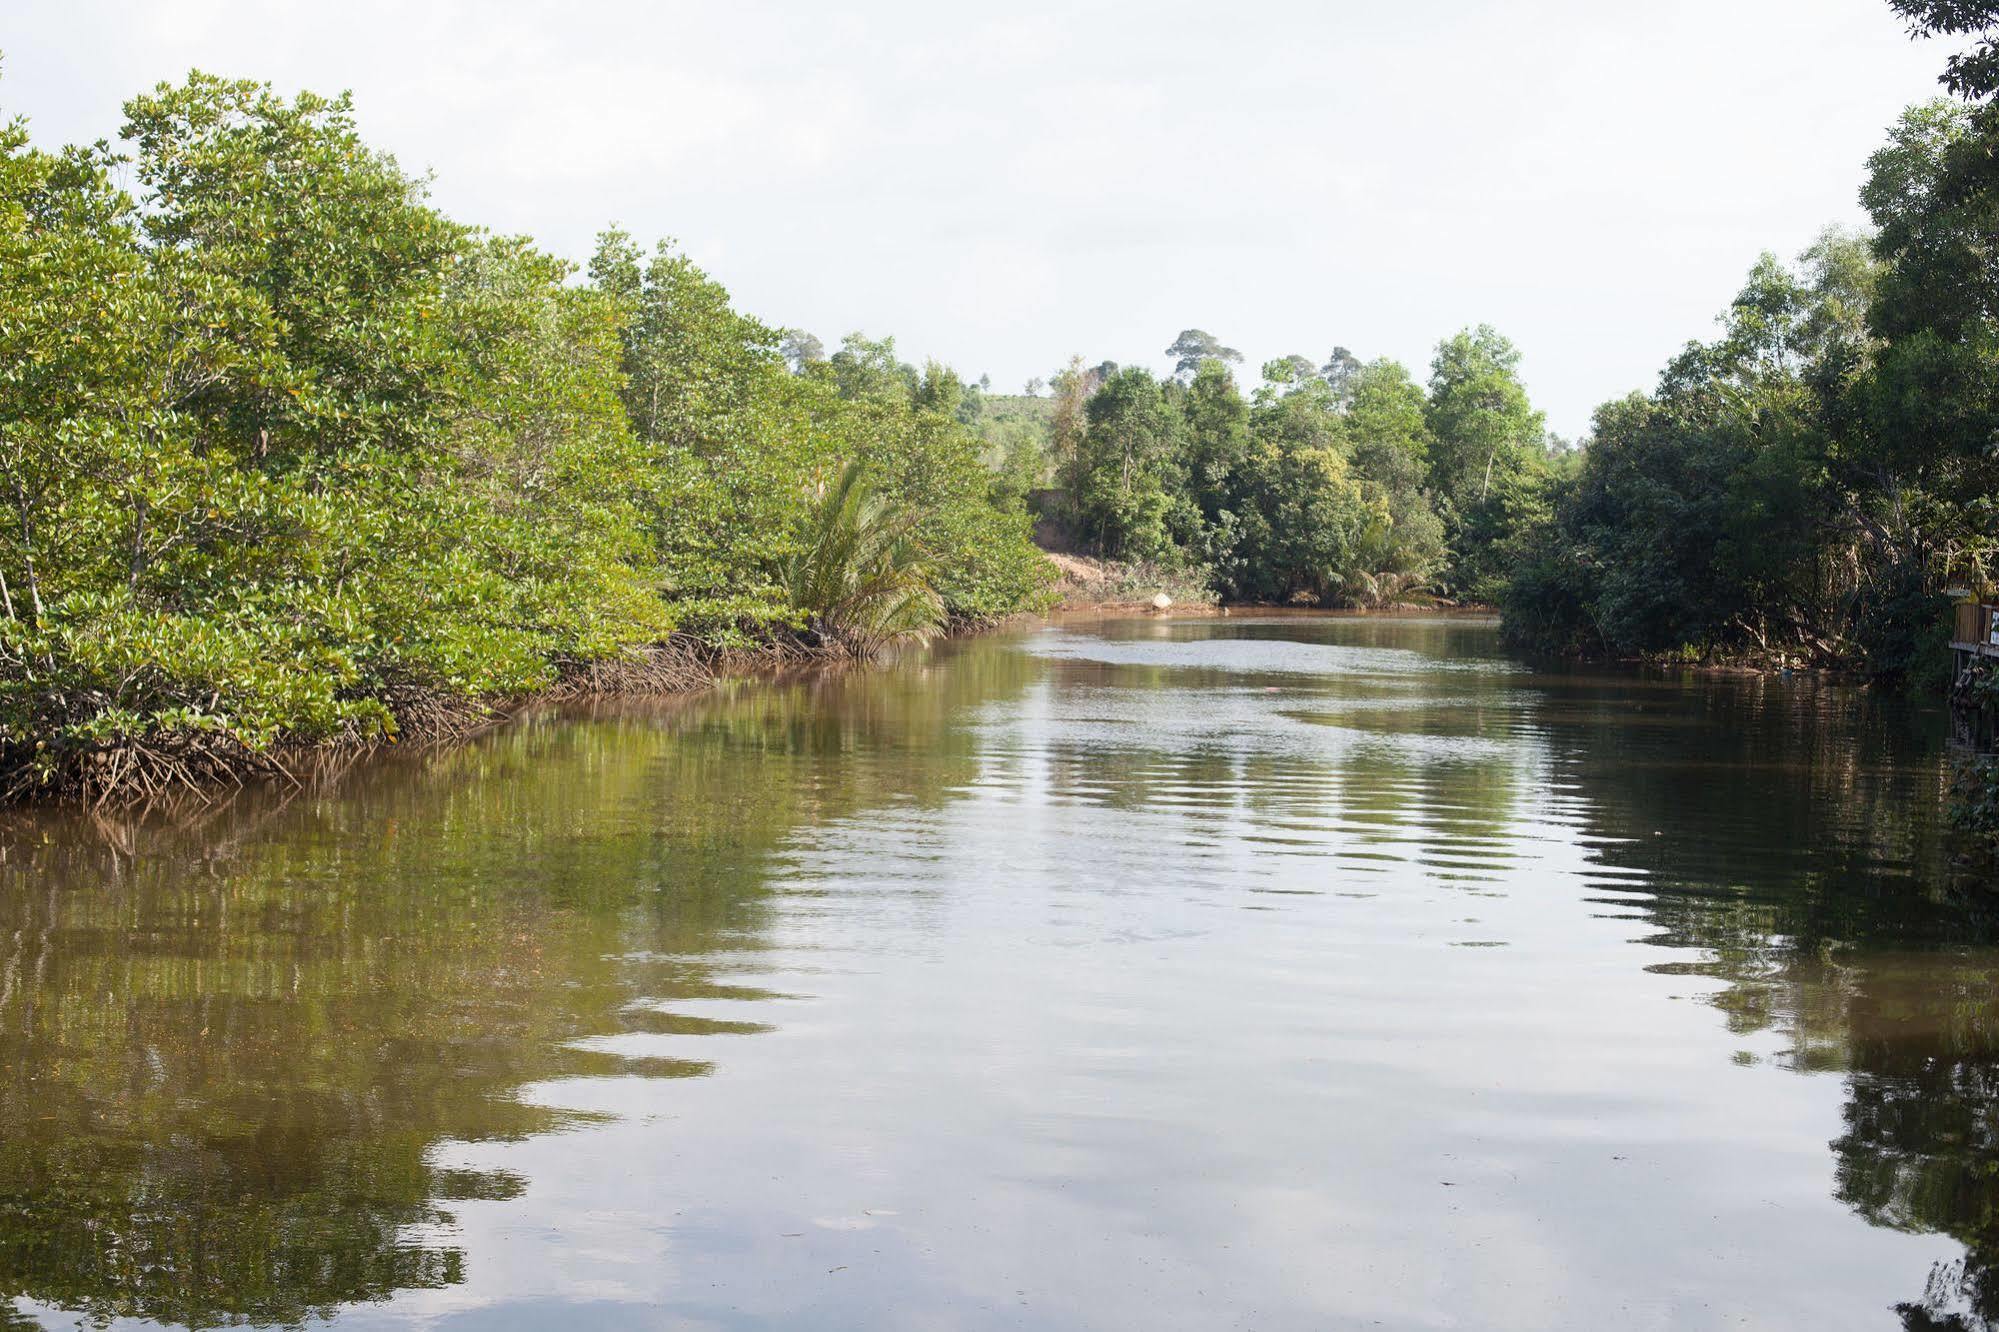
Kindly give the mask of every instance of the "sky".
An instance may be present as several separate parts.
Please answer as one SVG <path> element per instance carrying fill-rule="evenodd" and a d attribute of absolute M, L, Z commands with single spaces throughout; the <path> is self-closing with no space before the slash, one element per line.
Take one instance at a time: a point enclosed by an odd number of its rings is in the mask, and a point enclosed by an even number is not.
<path fill-rule="evenodd" d="M 1183 327 L 1202 327 L 1244 352 L 1249 367 L 1293 351 L 1322 361 L 1334 345 L 1401 359 L 1422 376 L 1438 339 L 1489 322 L 1520 346 L 1528 390 L 1559 433 L 1581 434 L 1596 404 L 1651 385 L 1666 358 L 1689 339 L 1705 337 L 1761 251 L 1795 256 L 1828 224 L 1858 225 L 1863 164 L 1903 106 L 1934 96 L 1947 48 L 1911 40 L 1882 0 L 1329 0 L 1220 5 L 1162 0 L 969 5 L 893 0 L 570 0 L 4 0 L 0 5 L 0 114 L 23 114 L 41 145 L 116 137 L 123 98 L 194 69 L 320 91 L 353 90 L 364 135 L 413 170 L 434 172 L 434 199 L 451 214 L 582 261 L 605 224 L 676 241 L 760 318 L 836 341 L 847 331 L 894 336 L 904 360 L 938 359 L 1009 392 L 1079 356 L 1171 368 L 1163 350 Z"/>

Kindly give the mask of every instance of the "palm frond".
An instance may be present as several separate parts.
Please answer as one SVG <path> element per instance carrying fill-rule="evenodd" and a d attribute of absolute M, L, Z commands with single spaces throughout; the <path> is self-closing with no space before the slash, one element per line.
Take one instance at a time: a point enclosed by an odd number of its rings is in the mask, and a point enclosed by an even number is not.
<path fill-rule="evenodd" d="M 801 550 L 786 565 L 784 581 L 792 606 L 805 614 L 812 630 L 828 642 L 857 657 L 871 657 L 898 640 L 927 637 L 941 626 L 944 616 L 943 602 L 931 583 L 929 560 L 914 536 L 920 516 L 876 491 L 859 460 L 849 463 L 812 512 Z"/>

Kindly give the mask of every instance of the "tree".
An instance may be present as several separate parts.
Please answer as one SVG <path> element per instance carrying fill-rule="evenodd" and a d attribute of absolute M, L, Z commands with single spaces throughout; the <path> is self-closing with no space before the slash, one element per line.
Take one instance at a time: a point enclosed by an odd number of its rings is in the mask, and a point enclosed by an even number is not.
<path fill-rule="evenodd" d="M 1212 359 L 1203 363 L 1178 401 L 1185 424 L 1183 473 L 1187 497 L 1199 515 L 1199 534 L 1191 543 L 1202 562 L 1221 565 L 1229 561 L 1238 523 L 1237 483 L 1249 448 L 1249 410 L 1224 363 Z"/>
<path fill-rule="evenodd" d="M 1214 360 L 1228 365 L 1242 362 L 1242 354 L 1233 348 L 1222 345 L 1214 336 L 1199 328 L 1190 328 L 1182 331 L 1166 350 L 1166 354 L 1176 358 L 1174 377 L 1185 380 L 1196 373 L 1204 361 Z"/>
<path fill-rule="evenodd" d="M 872 341 L 857 331 L 846 336 L 839 351 L 834 353 L 828 362 L 832 383 L 840 396 L 849 401 L 909 402 L 919 388 L 920 376 L 915 367 L 897 358 L 893 336 Z"/>
<path fill-rule="evenodd" d="M 1585 647 L 1617 654 L 1757 652 L 1837 661 L 1869 612 L 1872 555 L 1862 519 L 1872 499 L 1838 484 L 1835 442 L 1839 400 L 1864 346 L 1859 320 L 1872 279 L 1864 243 L 1828 232 L 1792 267 L 1767 254 L 1754 266 L 1712 343 L 1690 345 L 1667 366 L 1656 393 L 1605 405 L 1545 531 L 1530 538 L 1506 598 L 1509 632 L 1531 645 L 1569 650 Z"/>
<path fill-rule="evenodd" d="M 1049 427 L 1049 451 L 1057 479 L 1065 486 L 1071 486 L 1082 475 L 1081 448 L 1087 424 L 1086 406 L 1103 381 L 1094 370 L 1084 369 L 1080 355 L 1071 357 L 1069 364 L 1050 377 L 1053 401 Z"/>
<path fill-rule="evenodd" d="M 1344 405 L 1351 398 L 1354 379 L 1362 371 L 1362 364 L 1356 356 L 1344 346 L 1336 346 L 1318 372 L 1333 391 L 1336 400 Z"/>
<path fill-rule="evenodd" d="M 665 241 L 647 258 L 622 231 L 603 234 L 589 275 L 620 313 L 622 394 L 633 430 L 645 448 L 644 500 L 660 590 L 688 629 L 729 639 L 783 622 L 788 608 L 776 574 L 796 547 L 801 478 L 816 461 L 807 402 L 826 368 L 816 365 L 797 378 L 786 372 L 777 331 L 735 310 L 725 289 Z"/>
<path fill-rule="evenodd" d="M 1089 398 L 1085 409 L 1086 425 L 1064 479 L 1084 537 L 1105 555 L 1113 558 L 1177 560 L 1181 554 L 1174 540 L 1176 499 L 1180 488 L 1182 422 L 1149 372 L 1135 367 L 1120 371 Z"/>
<path fill-rule="evenodd" d="M 808 515 L 805 540 L 786 564 L 783 580 L 794 607 L 807 615 L 811 630 L 855 657 L 871 658 L 897 640 L 926 637 L 940 628 L 945 614 L 942 600 L 931 584 L 929 562 L 915 535 L 921 517 L 912 509 L 894 503 L 869 480 L 863 461 L 849 460 L 829 490 Z"/>
<path fill-rule="evenodd" d="M 929 581 L 940 596 L 947 616 L 959 625 L 986 622 L 1041 604 L 1051 567 L 1031 543 L 1032 525 L 1019 488 L 985 466 L 983 438 L 954 415 L 931 409 L 902 410 L 870 403 L 858 411 L 843 410 L 819 428 L 837 436 L 838 456 L 865 458 L 876 486 L 891 501 L 917 515 L 913 536 L 927 561 Z"/>
<path fill-rule="evenodd" d="M 266 86 L 197 74 L 127 104 L 129 160 L 101 148 L 52 156 L 28 151 L 18 125 L 0 136 L 0 376 L 0 484 L 13 493 L 0 558 L 0 789 L 153 790 L 259 764 L 280 739 L 369 738 L 444 723 L 474 697 L 548 684 L 561 662 L 588 659 L 662 636 L 671 626 L 645 575 L 633 476 L 638 460 L 617 396 L 616 319 L 598 295 L 566 287 L 567 267 L 519 242 L 483 237 L 440 216 L 395 164 L 359 141 L 346 99 L 281 98 Z M 128 168 L 137 201 L 109 187 L 112 167 Z"/>
<path fill-rule="evenodd" d="M 1448 584 L 1458 595 L 1482 600 L 1496 597 L 1503 582 L 1506 556 L 1503 546 L 1530 524 L 1545 504 L 1544 417 L 1532 408 L 1518 375 L 1519 353 L 1505 337 L 1483 324 L 1440 343 L 1433 361 L 1426 421 L 1430 438 L 1430 484 L 1446 526 L 1454 560 Z"/>
<path fill-rule="evenodd" d="M 1315 380 L 1304 390 L 1284 394 L 1272 386 L 1259 393 L 1251 418 L 1248 445 L 1229 478 L 1229 512 L 1234 520 L 1228 560 L 1218 571 L 1233 595 L 1258 601 L 1338 604 L 1352 600 L 1361 542 L 1369 528 L 1388 520 L 1384 509 L 1366 495 L 1348 460 L 1344 426 L 1323 384 Z"/>
<path fill-rule="evenodd" d="M 948 368 L 903 366 L 890 343 L 851 338 L 832 362 L 788 367 L 780 333 L 732 308 L 726 292 L 668 244 L 646 253 L 624 232 L 604 233 L 583 286 L 563 261 L 445 218 L 395 163 L 360 140 L 348 102 L 197 74 L 128 103 L 125 148 L 35 152 L 19 122 L 0 123 L 0 593 L 0 799 L 54 789 L 148 795 L 248 770 L 272 770 L 279 745 L 443 733 L 480 717 L 492 699 L 526 694 L 682 632 L 725 646 L 792 632 L 800 619 L 781 577 L 811 533 L 819 487 L 856 459 L 906 513 L 945 613 L 962 622 L 1038 605 L 1047 567 L 1032 548 L 1019 490 L 986 471 L 970 420 L 981 403 Z"/>
<path fill-rule="evenodd" d="M 794 374 L 803 373 L 807 367 L 824 362 L 826 358 L 823 344 L 818 337 L 807 331 L 799 329 L 786 329 L 783 334 L 780 343 L 780 352 Z"/>
<path fill-rule="evenodd" d="M 1326 384 L 1330 401 L 1343 411 L 1351 465 L 1366 494 L 1379 502 L 1388 520 L 1364 533 L 1357 552 L 1357 590 L 1366 594 L 1363 599 L 1382 600 L 1386 592 L 1398 597 L 1429 587 L 1445 568 L 1448 556 L 1444 527 L 1427 489 L 1429 443 L 1423 390 L 1399 362 L 1382 359 L 1354 369 L 1342 385 Z"/>
<path fill-rule="evenodd" d="M 1989 386 L 1999 355 L 1989 349 L 1999 330 L 1999 262 L 1991 258 L 1989 238 L 1999 217 L 1999 189 L 1958 197 L 1943 188 L 1956 162 L 1987 150 L 1967 110 L 1948 103 L 1935 103 L 1908 111 L 1892 132 L 1890 144 L 1872 156 L 1862 199 L 1878 229 L 1874 246 L 1884 265 L 1868 325 L 1884 343 L 1871 394 L 1872 419 L 1865 455 L 1882 474 L 1903 477 L 1962 506 L 1992 492 L 1999 481 L 1987 443 L 1999 421 L 1999 396 Z"/>
<path fill-rule="evenodd" d="M 1999 93 L 1999 4 L 1989 0 L 1889 0 L 1890 8 L 1909 22 L 1913 35 L 1977 38 L 1967 49 L 1949 57 L 1941 82 L 1953 93 L 1968 100 L 1990 99 Z"/>
<path fill-rule="evenodd" d="M 1287 388 L 1301 386 L 1316 376 L 1316 371 L 1311 361 L 1302 355 L 1293 354 L 1264 363 L 1261 372 L 1264 382 Z"/>
<path fill-rule="evenodd" d="M 1878 228 L 1873 249 L 1881 264 L 1866 329 L 1873 342 L 1849 355 L 1838 402 L 1836 464 L 1856 497 L 1855 511 L 1875 550 L 1877 595 L 1867 596 L 1860 634 L 1868 655 L 1891 673 L 1934 679 L 1944 671 L 1941 626 L 1947 616 L 1942 590 L 1951 583 L 1991 584 L 1999 548 L 1999 462 L 1990 445 L 1999 424 L 1999 268 L 1989 240 L 1999 219 L 1999 180 L 1988 165 L 1999 139 L 1986 113 L 1956 105 L 1937 102 L 1908 111 L 1873 158 L 1861 198 Z"/>

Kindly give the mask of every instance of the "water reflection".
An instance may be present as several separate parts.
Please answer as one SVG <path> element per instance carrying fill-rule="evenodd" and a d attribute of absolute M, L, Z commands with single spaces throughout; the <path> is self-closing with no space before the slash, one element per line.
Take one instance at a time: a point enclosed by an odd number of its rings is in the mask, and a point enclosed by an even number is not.
<path fill-rule="evenodd" d="M 1704 996 L 1736 1036 L 1772 1035 L 1779 1041 L 1762 1059 L 1793 1072 L 1837 1076 L 1845 1084 L 1833 1195 L 1873 1225 L 1957 1240 L 1964 1253 L 1932 1264 L 1924 1287 L 1894 1307 L 1905 1328 L 1966 1329 L 1999 1327 L 1999 901 L 1990 885 L 1960 875 L 1938 823 L 1945 778 L 1937 750 L 1938 717 L 1901 703 L 1818 683 L 1741 679 L 1692 688 L 1662 677 L 1663 699 L 1594 681 L 1550 684 L 1542 717 L 1567 748 L 1591 797 L 1590 825 L 1604 840 L 1603 862 L 1634 871 L 1635 897 L 1613 897 L 1660 931 L 1647 942 L 1693 953 L 1693 960 L 1653 964 L 1655 973 L 1710 978 L 1721 985 Z"/>
<path fill-rule="evenodd" d="M 1505 659 L 1478 621 L 1275 618 L 1075 625 L 946 647 L 888 671 L 537 717 L 434 761 L 376 764 L 334 790 L 181 828 L 21 818 L 0 831 L 0 1276 L 28 1325 L 125 1318 L 159 1323 L 907 1327 L 1495 1326 L 1999 1326 L 1998 912 L 1952 873 L 1937 823 L 1943 781 L 1938 718 L 1861 692 L 1805 682 L 1563 672 Z"/>
<path fill-rule="evenodd" d="M 693 1037 L 758 1033 L 762 1021 L 707 1016 L 782 997 L 741 979 L 767 920 L 765 857 L 788 832 L 882 800 L 935 798 L 879 752 L 906 743 L 931 755 L 933 774 L 967 768 L 937 731 L 966 688 L 987 699 L 1011 687 L 1003 657 L 887 708 L 882 689 L 836 682 L 738 690 L 728 701 L 538 717 L 434 762 L 382 764 L 319 796 L 278 803 L 245 798 L 191 827 L 76 817 L 14 820 L 0 853 L 0 1290 L 58 1311 L 182 1324 L 293 1323 L 353 1304 L 464 1281 L 467 1257 L 449 1229 L 460 1203 L 517 1199 L 525 1183 L 507 1170 L 440 1166 L 437 1145 L 513 1141 L 599 1117 L 524 1099 L 522 1088 L 566 1077 L 701 1077 L 712 1066 Z M 824 688 L 838 689 L 844 708 L 818 706 Z"/>

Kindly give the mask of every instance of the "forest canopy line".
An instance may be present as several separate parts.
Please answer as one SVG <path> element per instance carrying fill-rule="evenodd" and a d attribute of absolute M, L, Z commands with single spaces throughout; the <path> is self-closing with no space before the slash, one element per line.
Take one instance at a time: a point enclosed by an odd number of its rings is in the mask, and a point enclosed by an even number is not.
<path fill-rule="evenodd" d="M 1321 365 L 1299 353 L 1264 364 L 1259 385 L 1245 398 L 1232 368 L 1242 357 L 1203 329 L 1187 329 L 1165 350 L 1177 367 L 1164 381 L 1142 368 L 1076 361 L 1053 377 L 1048 451 L 1056 504 L 1076 540 L 1103 557 L 1204 571 L 1218 596 L 1243 602 L 1378 608 L 1418 597 L 1489 603 L 1499 592 L 1512 545 L 1547 508 L 1549 491 L 1571 455 L 1530 404 L 1518 374 L 1519 352 L 1496 330 L 1481 325 L 1439 344 L 1426 390 L 1401 363 L 1385 359 L 1365 363 L 1340 346 Z"/>
<path fill-rule="evenodd" d="M 855 333 L 838 344 L 758 321 L 677 249 L 607 229 L 584 267 L 442 215 L 417 179 L 359 137 L 349 101 L 198 74 L 129 101 L 119 144 L 39 150 L 19 119 L 0 126 L 0 798 L 228 778 L 295 744 L 371 743 L 438 730 L 500 698 L 643 675 L 648 663 L 771 649 L 870 655 L 889 642 L 1048 606 L 1053 573 L 1034 536 L 1240 602 L 1370 608 L 1424 601 L 1499 606 L 1514 644 L 1555 653 L 1826 663 L 1930 687 L 1947 671 L 1947 588 L 1990 586 L 1999 475 L 1999 219 L 1998 5 L 1891 0 L 1915 31 L 1973 39 L 1944 74 L 1954 98 L 1910 109 L 1867 165 L 1867 235 L 1829 231 L 1793 264 L 1764 256 L 1708 341 L 1675 356 L 1652 391 L 1605 404 L 1576 444 L 1551 436 L 1521 381 L 1519 349 L 1483 324 L 1442 339 L 1424 373 L 1340 347 L 1246 367 L 1220 335 L 1189 327 L 1161 349 L 1172 373 L 1079 358 L 1013 396 Z"/>
<path fill-rule="evenodd" d="M 1999 481 L 1999 208 L 1999 5 L 1951 0 L 1892 0 L 1915 34 L 1976 39 L 1949 63 L 1943 81 L 1957 97 L 1909 108 L 1868 161 L 1861 200 L 1873 225 L 1865 236 L 1829 231 L 1791 265 L 1765 254 L 1725 313 L 1717 340 L 1691 344 L 1663 370 L 1656 389 L 1601 406 L 1578 472 L 1554 493 L 1552 514 L 1527 536 L 1501 601 L 1515 643 L 1553 651 L 1608 655 L 1740 656 L 1843 666 L 1940 692 L 1951 668 L 1949 589 L 1991 590 Z"/>
<path fill-rule="evenodd" d="M 1938 692 L 1949 677 L 1950 590 L 1992 591 L 1999 513 L 1999 44 L 1999 5 L 1985 0 L 1891 0 L 1914 34 L 1969 39 L 1941 80 L 1955 97 L 1909 108 L 1866 165 L 1867 234 L 1829 230 L 1792 264 L 1766 253 L 1723 314 L 1718 338 L 1690 344 L 1662 370 L 1655 390 L 1604 404 L 1575 448 L 1548 435 L 1519 382 L 1517 350 L 1491 328 L 1471 329 L 1439 344 L 1424 391 L 1394 362 L 1363 363 L 1342 347 L 1320 366 L 1300 354 L 1270 362 L 1248 403 L 1234 389 L 1236 352 L 1204 329 L 1188 329 L 1165 351 L 1177 368 L 1164 384 L 1139 370 L 1074 365 L 1055 381 L 1055 466 L 1080 535 L 1108 555 L 1206 565 L 1223 596 L 1365 606 L 1426 593 L 1499 606 L 1514 645 L 1556 654 L 1825 665 Z"/>
<path fill-rule="evenodd" d="M 198 74 L 128 102 L 120 144 L 39 150 L 16 119 L 0 135 L 0 773 L 0 796 L 137 791 L 240 775 L 289 745 L 374 742 L 445 729 L 492 701 L 575 681 L 642 679 L 667 644 L 682 656 L 774 647 L 869 655 L 892 640 L 1047 606 L 1053 570 L 1031 539 L 1030 497 L 1097 551 L 1243 600 L 1369 606 L 1427 593 L 1490 598 L 1507 551 L 1558 471 L 1506 339 L 1481 327 L 1441 344 L 1427 392 L 1401 366 L 1348 353 L 1273 362 L 1247 399 L 1234 377 L 1241 355 L 1199 329 L 1180 335 L 1174 376 L 1079 362 L 1013 399 L 855 333 L 830 354 L 813 334 L 760 323 L 677 249 L 607 229 L 586 269 L 438 213 L 420 181 L 359 138 L 349 101 Z"/>
<path fill-rule="evenodd" d="M 1022 503 L 983 463 L 984 441 L 960 419 L 964 387 L 940 366 L 905 375 L 889 344 L 854 339 L 833 362 L 790 372 L 781 333 L 735 311 L 721 288 L 666 244 L 651 253 L 609 231 L 581 284 L 564 261 L 446 218 L 427 203 L 423 185 L 358 138 L 348 102 L 199 75 L 129 102 L 122 145 L 37 151 L 18 120 L 0 126 L 0 672 L 0 794 L 151 787 L 236 774 L 286 744 L 387 739 L 436 726 L 489 698 L 523 694 L 671 640 L 712 651 L 777 642 L 862 651 L 879 640 L 1041 605 L 1048 576 Z M 878 527 L 842 552 L 870 566 L 787 580 L 826 532 L 821 497 L 841 483 L 868 496 L 848 517 Z"/>

